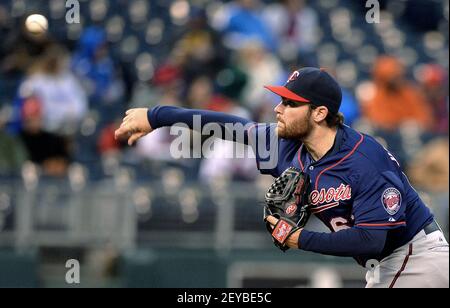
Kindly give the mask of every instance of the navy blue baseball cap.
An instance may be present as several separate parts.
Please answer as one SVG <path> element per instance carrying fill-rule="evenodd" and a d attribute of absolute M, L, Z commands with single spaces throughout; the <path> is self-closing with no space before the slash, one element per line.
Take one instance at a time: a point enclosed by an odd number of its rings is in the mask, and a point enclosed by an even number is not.
<path fill-rule="evenodd" d="M 317 106 L 326 106 L 331 114 L 337 114 L 341 104 L 342 96 L 342 92 L 340 87 L 336 80 L 328 74 L 325 70 L 311 67 L 305 67 L 293 72 L 284 86 L 265 86 L 265 88 L 282 97 L 295 101 L 307 103 Z"/>

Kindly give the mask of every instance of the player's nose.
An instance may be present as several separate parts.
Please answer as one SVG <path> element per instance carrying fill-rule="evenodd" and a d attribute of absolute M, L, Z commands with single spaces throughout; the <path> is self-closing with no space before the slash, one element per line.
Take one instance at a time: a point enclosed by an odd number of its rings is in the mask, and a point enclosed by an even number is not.
<path fill-rule="evenodd" d="M 281 101 L 280 102 L 274 109 L 274 110 L 278 115 L 278 113 L 282 113 L 284 105 L 283 107 L 283 105 Z"/>

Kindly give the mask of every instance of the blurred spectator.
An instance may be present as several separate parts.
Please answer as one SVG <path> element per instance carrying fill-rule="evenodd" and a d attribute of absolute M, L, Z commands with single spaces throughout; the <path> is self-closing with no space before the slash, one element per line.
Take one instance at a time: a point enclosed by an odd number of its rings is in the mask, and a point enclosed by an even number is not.
<path fill-rule="evenodd" d="M 1 3 L 0 6 L 0 37 L 5 38 L 8 36 L 11 30 L 12 24 L 12 18 L 10 18 L 9 14 L 6 8 Z M 5 46 L 3 45 L 1 46 L 0 47 L 0 58 L 2 59 L 6 56 L 5 53 Z"/>
<path fill-rule="evenodd" d="M 20 142 L 16 139 L 7 134 L 3 131 L 0 131 L 0 175 L 9 175 L 17 173 L 27 158 L 27 153 Z"/>
<path fill-rule="evenodd" d="M 22 109 L 23 128 L 19 135 L 29 154 L 31 161 L 41 166 L 44 174 L 51 176 L 64 176 L 67 172 L 70 160 L 70 157 L 68 144 L 64 138 L 55 134 L 50 133 L 43 130 L 44 119 L 43 114 L 43 107 L 36 97 L 29 97 L 24 103 Z"/>
<path fill-rule="evenodd" d="M 6 133 L 3 129 L 2 123 L 0 123 L 0 175 L 9 175 L 17 173 L 21 167 L 28 157 L 26 148 L 23 145 L 19 140 Z"/>
<path fill-rule="evenodd" d="M 282 59 L 290 63 L 301 63 L 301 66 L 315 66 L 314 53 L 318 40 L 318 35 L 319 31 L 317 14 L 313 9 L 306 5 L 305 0 L 282 0 L 277 3 L 267 5 L 263 13 L 264 20 L 268 25 L 277 41 L 278 53 Z"/>
<path fill-rule="evenodd" d="M 182 73 L 179 67 L 169 62 L 161 65 L 156 69 L 152 79 L 147 82 L 136 85 L 133 91 L 130 107 L 153 107 L 157 105 L 170 105 L 181 106 L 183 105 L 180 100 L 180 96 L 183 90 L 184 85 L 184 81 L 182 78 Z"/>
<path fill-rule="evenodd" d="M 355 97 L 349 90 L 342 88 L 342 100 L 341 104 L 340 111 L 344 116 L 345 121 L 345 125 L 352 126 L 354 122 L 358 120 L 360 116 L 360 108 L 358 103 Z"/>
<path fill-rule="evenodd" d="M 427 100 L 433 112 L 433 119 L 432 132 L 439 134 L 448 134 L 449 122 L 449 117 L 448 119 L 449 112 L 448 89 L 448 78 L 446 70 L 437 64 L 429 64 L 420 69 L 418 78 L 424 92 Z"/>
<path fill-rule="evenodd" d="M 220 34 L 209 26 L 207 16 L 204 10 L 193 6 L 191 9 L 191 18 L 186 26 L 186 30 L 181 37 L 176 43 L 172 52 L 172 56 L 175 60 L 175 64 L 182 70 L 184 79 L 188 84 L 195 78 L 200 75 L 206 75 L 212 79 L 224 66 L 226 62 L 227 53 L 222 43 Z"/>
<path fill-rule="evenodd" d="M 117 121 L 106 125 L 101 129 L 98 137 L 96 141 L 97 150 L 96 153 L 97 159 L 101 162 L 103 174 L 104 176 L 113 175 L 117 169 L 121 155 L 121 151 L 124 147 L 127 141 L 116 140 L 114 137 L 114 132 L 118 127 L 121 119 L 117 119 Z"/>
<path fill-rule="evenodd" d="M 180 98 L 183 90 L 184 82 L 182 78 L 180 67 L 170 62 L 166 62 L 157 68 L 151 81 L 146 84 L 141 85 L 140 89 L 136 89 L 133 98 L 132 106 L 151 107 L 159 105 L 184 106 L 186 102 L 182 102 Z M 177 136 L 171 135 L 169 127 L 164 127 L 155 131 L 155 134 L 151 134 L 143 138 L 137 142 L 135 152 L 139 158 L 144 159 L 170 161 L 175 160 L 170 153 L 170 146 L 172 142 Z"/>
<path fill-rule="evenodd" d="M 258 40 L 247 40 L 238 51 L 238 66 L 242 68 L 247 75 L 247 82 L 242 94 L 242 100 L 245 106 L 249 108 L 253 112 L 263 107 L 263 105 L 272 103 L 269 97 L 271 97 L 269 92 L 264 89 L 264 85 L 277 83 L 281 80 L 286 80 L 284 71 L 278 58 L 272 54 L 267 52 Z"/>
<path fill-rule="evenodd" d="M 239 67 L 237 63 L 230 62 L 228 66 L 221 71 L 219 73 L 215 79 L 216 83 L 217 91 L 227 97 L 236 101 L 237 102 L 241 101 L 242 94 L 248 80 L 248 77 L 243 68 Z"/>
<path fill-rule="evenodd" d="M 445 138 L 439 138 L 431 141 L 422 148 L 411 161 L 408 172 L 412 183 L 420 189 L 427 190 L 425 191 L 436 193 L 448 191 L 449 179 L 449 141 Z"/>
<path fill-rule="evenodd" d="M 249 153 L 241 153 L 240 158 L 231 158 L 237 156 L 232 154 L 239 150 L 234 143 L 215 138 L 212 153 L 207 153 L 208 157 L 203 158 L 200 164 L 199 175 L 199 179 L 206 181 L 206 182 L 224 178 L 230 180 L 236 179 L 243 180 L 255 180 L 257 173 L 254 168 L 255 164 L 254 159 L 250 157 Z M 187 97 L 189 107 L 199 109 L 205 109 L 219 112 L 223 112 L 247 118 L 251 117 L 250 113 L 244 108 L 239 106 L 235 101 L 220 94 L 215 93 L 213 84 L 207 76 L 199 76 L 190 86 Z M 204 136 L 204 141 L 210 137 Z"/>
<path fill-rule="evenodd" d="M 344 116 L 345 124 L 352 127 L 354 123 L 360 119 L 361 113 L 360 109 L 360 105 L 358 101 L 352 91 L 345 87 L 341 84 L 342 96 L 340 111 Z M 339 74 L 337 74 L 337 65 L 331 65 L 326 67 L 326 71 L 336 78 L 340 82 L 339 78 Z"/>
<path fill-rule="evenodd" d="M 97 145 L 98 151 L 102 156 L 111 154 L 111 153 L 115 154 L 121 150 L 125 144 L 122 140 L 116 140 L 114 137 L 114 132 L 120 124 L 119 120 L 115 122 L 105 126 L 100 132 L 98 139 Z"/>
<path fill-rule="evenodd" d="M 214 95 L 214 90 L 212 81 L 206 76 L 200 76 L 194 80 L 190 86 L 187 93 L 187 105 L 192 108 L 197 109 L 205 109 L 206 107 L 211 101 Z"/>
<path fill-rule="evenodd" d="M 212 80 L 205 75 L 196 78 L 190 85 L 187 91 L 186 102 L 187 107 L 197 109 L 204 109 L 216 111 L 227 110 L 231 110 L 234 108 L 242 109 L 242 113 L 247 109 L 239 107 L 236 101 L 239 97 L 238 93 L 241 92 L 238 86 L 232 86 L 233 90 L 239 91 L 230 97 L 227 94 L 231 91 L 225 87 L 216 87 Z M 233 74 L 230 69 L 227 73 Z M 234 78 L 234 76 L 230 76 L 230 78 Z"/>
<path fill-rule="evenodd" d="M 2 43 L 0 46 L 0 72 L 7 75 L 11 78 L 20 78 L 37 59 L 38 56 L 42 55 L 47 48 L 55 43 L 46 30 L 39 33 L 32 33 L 27 30 L 24 20 L 20 20 L 18 29 L 11 26 L 7 35 L 2 36 Z M 2 12 L 0 9 L 0 19 L 3 20 L 7 17 L 2 17 Z M 2 30 L 2 32 L 6 32 L 8 30 Z"/>
<path fill-rule="evenodd" d="M 155 134 L 151 134 L 142 138 L 137 142 L 135 152 L 140 159 L 145 160 L 175 161 L 175 158 L 171 154 L 170 149 L 172 142 L 178 137 L 170 134 L 170 127 L 164 127 L 164 128 L 156 130 Z"/>
<path fill-rule="evenodd" d="M 239 180 L 252 181 L 256 179 L 258 174 L 255 164 L 254 155 L 250 147 L 240 148 L 233 142 L 220 139 L 215 139 L 212 148 L 212 152 L 203 153 L 208 156 L 201 160 L 199 172 L 199 180 L 207 182 L 224 179 L 227 180 Z M 216 96 L 204 107 L 209 110 L 231 114 L 245 118 L 251 118 L 251 115 L 244 109 L 231 100 L 224 97 Z"/>
<path fill-rule="evenodd" d="M 55 45 L 44 52 L 29 70 L 28 76 L 21 85 L 19 89 L 19 98 L 16 102 L 16 110 L 20 110 L 20 106 L 26 98 L 34 97 L 39 100 L 42 105 L 42 129 L 47 132 L 63 135 L 73 135 L 76 131 L 81 121 L 86 114 L 88 105 L 85 93 L 78 81 L 70 71 L 67 64 L 67 55 L 63 48 Z"/>
<path fill-rule="evenodd" d="M 409 167 L 407 173 L 414 186 L 419 190 L 424 192 L 429 199 L 427 203 L 432 209 L 437 219 L 448 235 L 449 219 L 449 193 L 448 189 L 449 181 L 449 142 L 448 137 L 438 137 L 426 144 L 415 156 L 409 163 Z"/>
<path fill-rule="evenodd" d="M 417 125 L 423 130 L 430 129 L 432 124 L 432 114 L 423 94 L 419 89 L 406 79 L 404 67 L 398 59 L 390 56 L 381 56 L 376 62 L 373 68 L 373 93 L 368 93 L 368 97 L 362 97 L 362 109 L 363 113 L 372 123 L 376 127 L 387 130 L 397 129 L 403 124 L 407 122 L 412 122 Z"/>
<path fill-rule="evenodd" d="M 106 38 L 106 34 L 104 30 L 98 27 L 93 26 L 85 29 L 79 41 L 72 60 L 72 67 L 77 76 L 79 76 L 88 94 L 90 101 L 94 103 L 93 107 L 100 105 L 104 103 L 109 104 L 117 103 L 124 96 L 124 85 L 117 72 L 113 61 L 110 56 Z"/>
<path fill-rule="evenodd" d="M 225 25 L 224 25 L 222 30 L 226 36 L 225 38 L 227 46 L 234 48 L 238 47 L 242 42 L 251 39 L 260 41 L 265 49 L 273 52 L 277 50 L 276 40 L 274 39 L 270 30 L 262 18 L 262 6 L 259 0 L 235 0 L 228 4 L 227 8 Z"/>

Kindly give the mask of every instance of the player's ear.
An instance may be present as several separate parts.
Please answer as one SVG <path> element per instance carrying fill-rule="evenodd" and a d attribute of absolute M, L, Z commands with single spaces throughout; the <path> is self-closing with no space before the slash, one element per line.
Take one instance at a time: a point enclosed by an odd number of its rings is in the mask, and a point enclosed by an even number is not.
<path fill-rule="evenodd" d="M 319 106 L 313 110 L 313 118 L 316 122 L 320 122 L 326 119 L 327 116 L 329 111 L 328 111 L 327 107 L 323 106 Z"/>

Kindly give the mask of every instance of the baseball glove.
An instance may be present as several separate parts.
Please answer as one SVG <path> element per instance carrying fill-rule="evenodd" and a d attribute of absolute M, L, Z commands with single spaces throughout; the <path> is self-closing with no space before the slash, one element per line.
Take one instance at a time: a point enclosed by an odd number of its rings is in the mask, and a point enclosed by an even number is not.
<path fill-rule="evenodd" d="M 267 191 L 265 196 L 264 219 L 267 229 L 272 236 L 273 241 L 276 246 L 284 252 L 290 248 L 284 242 L 296 231 L 305 226 L 310 216 L 309 205 L 309 192 L 310 180 L 308 175 L 296 168 L 290 167 L 283 172 L 281 176 L 277 178 Z M 266 220 L 269 215 L 276 217 L 278 221 L 274 227 Z"/>

